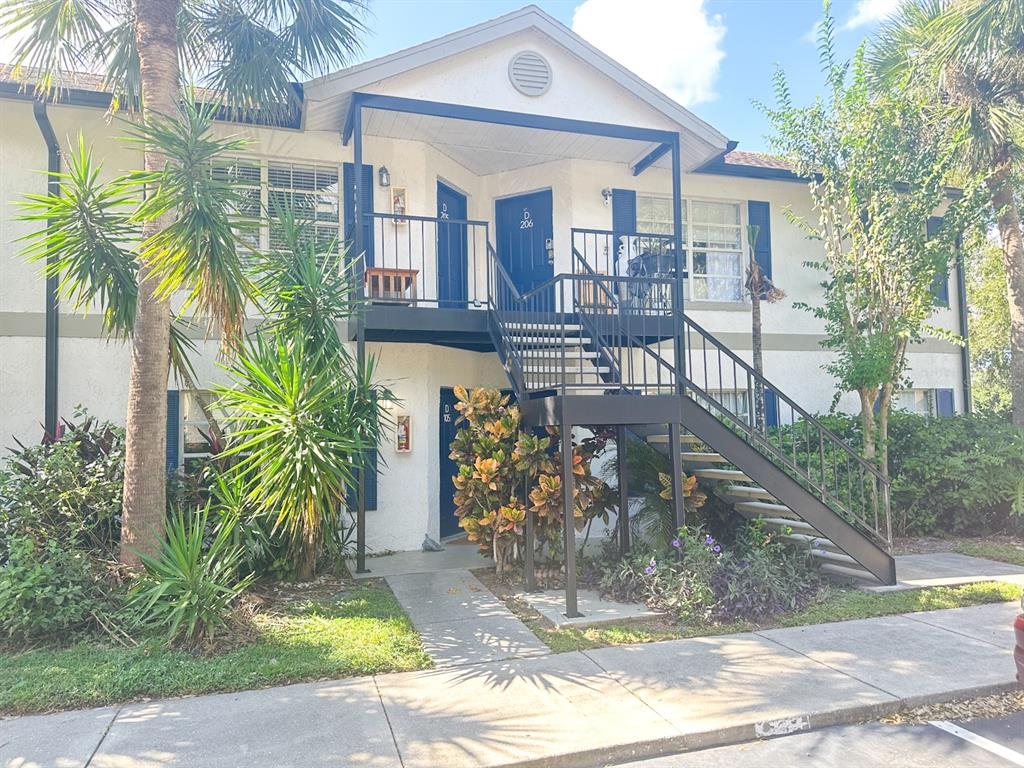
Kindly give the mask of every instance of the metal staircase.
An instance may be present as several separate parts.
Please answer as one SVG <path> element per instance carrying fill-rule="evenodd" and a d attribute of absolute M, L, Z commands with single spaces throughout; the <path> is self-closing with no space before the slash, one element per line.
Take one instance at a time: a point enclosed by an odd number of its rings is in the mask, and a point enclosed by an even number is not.
<path fill-rule="evenodd" d="M 698 476 L 744 517 L 756 517 L 780 531 L 795 545 L 807 547 L 825 572 L 835 576 L 896 584 L 895 566 L 890 550 L 889 483 L 879 470 L 740 357 L 665 299 L 676 289 L 672 278 L 598 274 L 574 247 L 572 274 L 561 274 L 521 294 L 493 250 L 488 247 L 489 323 L 492 339 L 530 425 L 624 425 L 670 457 L 676 479 L 684 471 Z M 680 500 L 675 501 L 677 521 L 685 522 Z M 569 615 L 575 612 L 574 585 Z"/>

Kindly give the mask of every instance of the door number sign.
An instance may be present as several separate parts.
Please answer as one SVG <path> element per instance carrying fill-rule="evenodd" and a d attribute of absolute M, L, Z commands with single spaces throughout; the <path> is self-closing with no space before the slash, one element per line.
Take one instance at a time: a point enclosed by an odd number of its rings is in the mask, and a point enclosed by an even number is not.
<path fill-rule="evenodd" d="M 529 209 L 523 208 L 523 214 L 522 219 L 520 222 L 519 227 L 521 230 L 533 228 L 534 222 L 530 213 Z"/>

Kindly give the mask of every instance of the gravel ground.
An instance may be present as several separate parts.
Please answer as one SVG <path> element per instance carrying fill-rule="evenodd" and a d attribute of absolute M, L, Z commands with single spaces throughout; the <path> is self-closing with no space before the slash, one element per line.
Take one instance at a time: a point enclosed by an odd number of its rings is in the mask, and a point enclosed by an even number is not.
<path fill-rule="evenodd" d="M 956 545 L 975 542 L 980 543 L 999 543 L 1024 548 L 1024 537 L 1000 534 L 994 534 L 986 537 L 973 537 L 959 536 L 954 538 L 942 537 L 916 537 L 898 538 L 894 540 L 893 551 L 895 555 L 923 554 L 955 551 Z"/>
<path fill-rule="evenodd" d="M 942 720 L 963 722 L 981 718 L 996 717 L 1024 710 L 1024 688 L 1009 692 L 971 699 L 957 700 L 944 703 L 918 707 L 902 711 L 881 720 L 885 724 L 908 725 L 923 724 L 933 720 Z"/>

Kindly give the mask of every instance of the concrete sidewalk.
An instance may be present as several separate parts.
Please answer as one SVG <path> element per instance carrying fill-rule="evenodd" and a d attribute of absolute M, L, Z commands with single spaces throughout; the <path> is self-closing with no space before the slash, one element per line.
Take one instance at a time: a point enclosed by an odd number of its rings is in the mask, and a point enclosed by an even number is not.
<path fill-rule="evenodd" d="M 1012 623 L 1018 605 L 1009 603 L 823 625 L 487 662 L 427 671 L 129 705 L 120 707 L 0 721 L 0 766 L 139 768 L 186 765 L 190 768 L 316 766 L 423 768 L 470 766 L 591 766 L 873 718 L 911 704 L 1005 689 L 1013 684 Z"/>

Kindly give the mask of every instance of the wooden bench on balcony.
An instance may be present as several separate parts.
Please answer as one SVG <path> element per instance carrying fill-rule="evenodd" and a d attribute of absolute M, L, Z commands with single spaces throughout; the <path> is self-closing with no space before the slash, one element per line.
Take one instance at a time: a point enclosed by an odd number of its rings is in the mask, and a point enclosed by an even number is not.
<path fill-rule="evenodd" d="M 366 267 L 365 272 L 365 290 L 367 298 L 373 302 L 415 305 L 417 301 L 417 282 L 418 270 L 412 269 L 401 269 L 377 267 Z"/>

